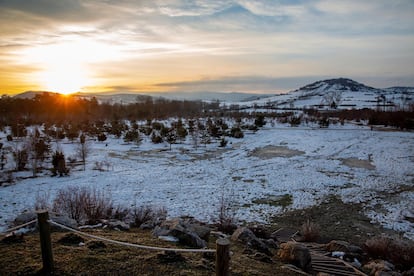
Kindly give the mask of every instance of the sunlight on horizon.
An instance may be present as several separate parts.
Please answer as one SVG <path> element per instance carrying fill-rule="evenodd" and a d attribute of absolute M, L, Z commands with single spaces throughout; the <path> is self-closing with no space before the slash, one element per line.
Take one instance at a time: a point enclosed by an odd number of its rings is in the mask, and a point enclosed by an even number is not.
<path fill-rule="evenodd" d="M 91 66 L 107 60 L 116 60 L 120 55 L 119 51 L 111 46 L 91 40 L 86 40 L 78 38 L 67 37 L 65 41 L 61 43 L 46 45 L 35 46 L 24 50 L 21 54 L 25 62 L 29 62 L 38 66 L 39 70 L 33 73 L 31 79 L 35 82 L 44 90 L 66 94 L 82 91 L 84 87 L 98 85 L 92 74 Z"/>

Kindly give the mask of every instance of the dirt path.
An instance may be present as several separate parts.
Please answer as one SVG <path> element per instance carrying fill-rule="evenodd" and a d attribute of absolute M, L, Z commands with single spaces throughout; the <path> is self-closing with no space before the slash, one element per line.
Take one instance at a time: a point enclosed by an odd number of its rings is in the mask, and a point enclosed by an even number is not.
<path fill-rule="evenodd" d="M 287 148 L 289 147 L 283 146 L 277 146 L 269 145 L 264 147 L 255 149 L 248 155 L 264 159 L 270 159 L 276 157 L 282 157 L 289 158 L 291 157 L 305 154 L 305 152 L 303 151 L 295 150 Z"/>
<path fill-rule="evenodd" d="M 301 226 L 308 220 L 319 225 L 320 229 L 321 242 L 326 242 L 335 239 L 348 241 L 354 244 L 361 245 L 368 239 L 372 237 L 381 235 L 383 233 L 390 235 L 398 235 L 397 232 L 384 228 L 378 224 L 372 223 L 368 217 L 363 214 L 363 208 L 361 204 L 345 204 L 341 199 L 336 196 L 331 196 L 319 205 L 311 207 L 306 209 L 290 211 L 278 216 L 273 217 L 271 221 L 273 228 L 278 229 L 286 227 L 300 230 Z"/>

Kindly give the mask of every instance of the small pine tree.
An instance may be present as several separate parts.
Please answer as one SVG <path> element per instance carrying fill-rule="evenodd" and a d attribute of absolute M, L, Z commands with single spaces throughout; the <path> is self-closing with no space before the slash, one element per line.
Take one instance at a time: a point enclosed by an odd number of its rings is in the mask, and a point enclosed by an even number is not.
<path fill-rule="evenodd" d="M 65 157 L 62 151 L 57 151 L 53 154 L 52 159 L 52 166 L 53 164 L 52 172 L 53 176 L 57 176 L 55 175 L 59 174 L 59 176 L 68 175 L 69 171 L 67 167 L 66 166 Z"/>

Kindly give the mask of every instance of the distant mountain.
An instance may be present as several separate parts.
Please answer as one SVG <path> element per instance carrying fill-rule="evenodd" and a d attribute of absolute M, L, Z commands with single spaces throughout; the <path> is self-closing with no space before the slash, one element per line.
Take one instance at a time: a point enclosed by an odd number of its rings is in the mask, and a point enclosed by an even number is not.
<path fill-rule="evenodd" d="M 24 92 L 13 96 L 14 98 L 27 99 L 31 99 L 35 97 L 38 95 L 46 93 L 54 94 L 58 94 L 58 93 L 46 91 L 26 91 Z"/>
<path fill-rule="evenodd" d="M 268 94 L 243 93 L 237 92 L 232 92 L 228 93 L 222 92 L 142 92 L 138 94 L 131 92 L 118 93 L 114 92 L 94 93 L 84 93 L 80 92 L 71 95 L 83 98 L 90 98 L 95 97 L 98 101 L 112 104 L 116 103 L 121 104 L 127 104 L 145 101 L 151 98 L 162 98 L 176 100 L 193 100 L 229 102 L 243 102 L 261 99 L 272 96 Z M 20 94 L 13 96 L 17 98 L 34 98 L 36 95 L 46 93 L 57 93 L 44 91 L 27 91 Z"/>
<path fill-rule="evenodd" d="M 181 100 L 191 100 L 218 101 L 229 104 L 236 103 L 244 107 L 263 106 L 275 108 L 316 108 L 320 109 L 335 108 L 341 109 L 364 108 L 381 108 L 386 110 L 405 108 L 414 103 L 414 87 L 402 87 L 398 86 L 382 89 L 374 88 L 347 78 L 334 78 L 315 82 L 284 94 L 273 95 L 269 94 L 258 94 L 233 92 L 229 93 L 219 92 L 160 92 L 156 93 L 142 92 L 139 94 L 131 92 L 119 93 L 78 93 L 73 95 L 83 98 L 90 98 L 95 97 L 99 102 L 127 104 L 145 101 L 151 98 L 161 98 Z M 39 94 L 52 92 L 38 91 L 28 91 L 15 96 L 18 98 L 32 98 Z"/>
<path fill-rule="evenodd" d="M 250 101 L 262 98 L 272 96 L 267 94 L 258 94 L 248 93 L 232 92 L 228 93 L 222 92 L 166 92 L 162 93 L 158 93 L 149 94 L 147 95 L 155 95 L 170 99 L 187 100 L 197 100 L 210 101 L 231 102 L 241 102 Z"/>
<path fill-rule="evenodd" d="M 263 99 L 249 103 L 258 106 L 263 106 L 279 108 L 302 108 L 306 107 L 311 108 L 325 109 L 330 108 L 346 109 L 359 108 L 370 108 L 372 109 L 380 107 L 384 109 L 402 108 L 414 103 L 414 88 L 410 87 L 394 87 L 383 89 L 374 88 L 355 81 L 350 79 L 342 78 L 331 79 L 323 80 L 312 83 L 290 92 Z M 247 103 L 240 103 L 246 107 Z"/>

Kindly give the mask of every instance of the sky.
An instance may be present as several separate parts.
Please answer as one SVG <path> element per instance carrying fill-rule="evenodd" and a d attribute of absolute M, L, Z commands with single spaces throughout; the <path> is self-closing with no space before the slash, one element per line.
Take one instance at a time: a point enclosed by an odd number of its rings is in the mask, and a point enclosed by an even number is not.
<path fill-rule="evenodd" d="M 0 0 L 0 94 L 14 94 L 30 90 L 65 92 L 166 92 L 171 91 L 190 92 L 210 91 L 223 92 L 279 93 L 295 89 L 314 81 L 330 78 L 347 77 L 371 86 L 380 88 L 394 86 L 414 86 L 414 0 L 273 0 L 212 0 L 208 1 L 172 0 Z"/>

